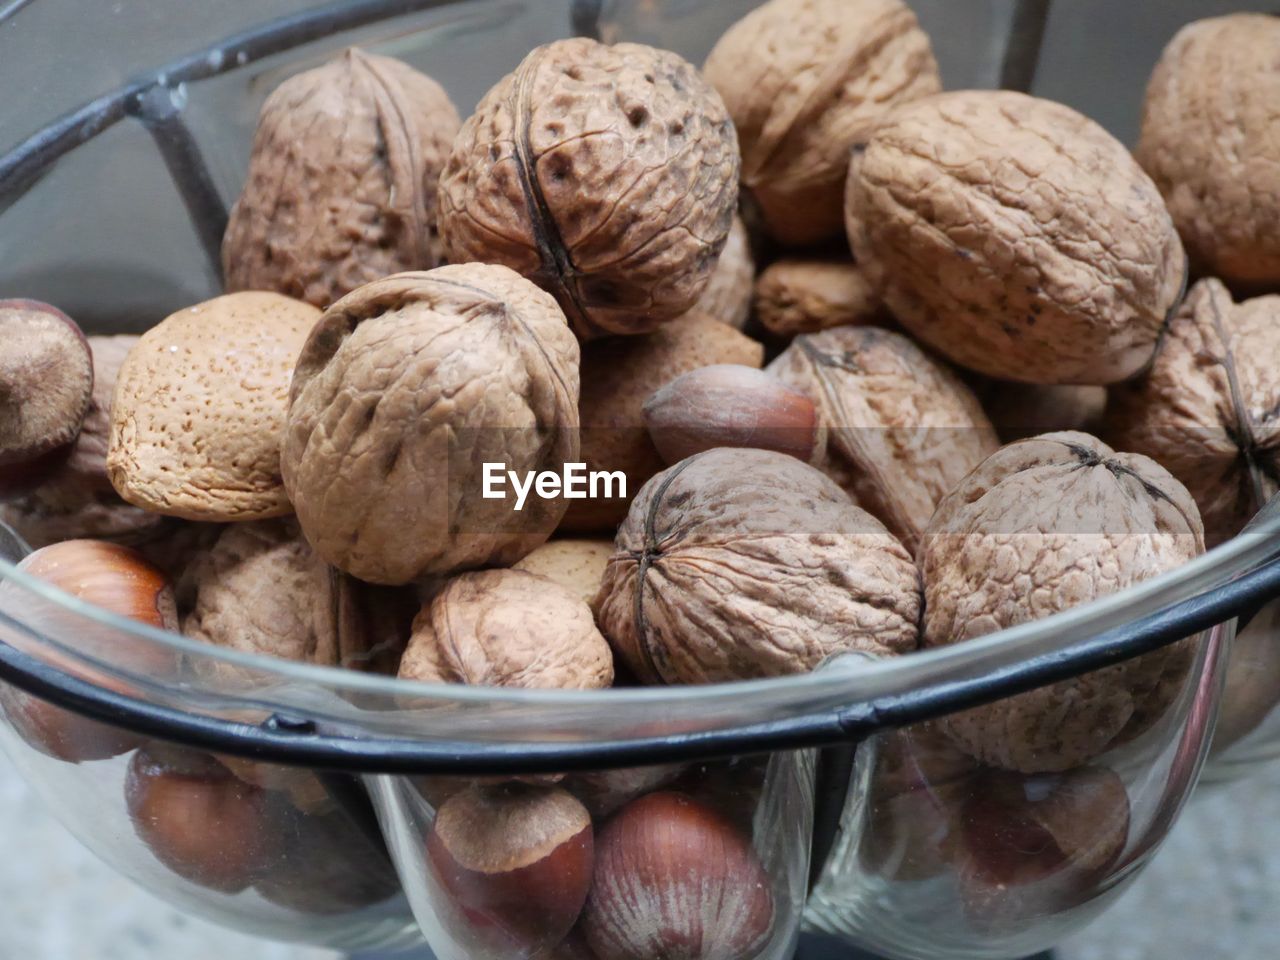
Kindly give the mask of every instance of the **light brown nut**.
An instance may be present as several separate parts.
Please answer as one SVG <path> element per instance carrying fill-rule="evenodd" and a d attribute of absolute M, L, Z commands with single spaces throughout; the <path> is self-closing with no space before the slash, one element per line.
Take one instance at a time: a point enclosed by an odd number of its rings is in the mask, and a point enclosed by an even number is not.
<path fill-rule="evenodd" d="M 195 521 L 240 521 L 285 516 L 292 511 L 280 476 L 280 436 L 284 424 L 291 372 L 307 335 L 321 314 L 312 306 L 272 293 L 246 292 L 226 295 L 175 313 L 143 335 L 121 366 L 113 400 L 107 457 L 107 477 L 125 501 L 151 511 Z"/>
<path fill-rule="evenodd" d="M 570 503 L 561 528 L 572 532 L 613 534 L 627 512 L 629 501 L 646 481 L 665 466 L 649 437 L 642 412 L 645 401 L 660 387 L 685 372 L 721 362 L 760 368 L 765 352 L 762 344 L 710 317 L 695 311 L 649 336 L 607 339 L 584 346 L 582 358 L 582 396 L 580 405 L 582 429 L 582 459 L 590 471 L 621 471 L 626 475 L 628 498 L 575 500 Z"/>
<path fill-rule="evenodd" d="M 751 314 L 752 291 L 755 278 L 755 265 L 750 246 L 750 238 L 741 217 L 735 216 L 725 245 L 703 293 L 693 309 L 740 330 L 746 326 Z"/>
<path fill-rule="evenodd" d="M 223 264 L 228 290 L 273 290 L 324 308 L 362 284 L 398 271 L 433 268 L 441 260 L 436 225 L 437 182 L 461 120 L 444 90 L 433 80 L 398 60 L 350 49 L 331 62 L 287 79 L 263 104 L 243 193 L 232 209 L 223 244 Z"/>
<path fill-rule="evenodd" d="M 1088 433 L 1097 433 L 1102 427 L 1107 404 L 1107 391 L 1105 387 L 1081 385 L 1039 385 L 987 380 L 978 386 L 976 391 L 988 416 L 1003 441 L 1010 442 L 1050 432 L 1079 430 Z M 1122 449 L 1132 449 L 1122 444 Z"/>
<path fill-rule="evenodd" d="M 597 602 L 599 621 L 617 656 L 644 683 L 704 683 L 786 675 L 809 671 L 833 654 L 858 651 L 886 657 L 915 649 L 921 597 L 916 572 L 905 549 L 874 518 L 852 504 L 844 493 L 820 472 L 785 454 L 756 450 L 719 449 L 688 459 L 654 477 L 639 493 L 618 535 Z"/>
<path fill-rule="evenodd" d="M 1166 470 L 1144 456 L 1116 452 L 1089 435 L 1065 432 L 1017 442 L 995 453 L 941 502 L 922 542 L 919 559 L 925 588 L 924 646 L 948 646 L 1060 612 L 1126 588 L 1184 564 L 1203 551 L 1203 528 L 1192 496 Z M 1028 773 L 1065 771 L 1139 735 L 1161 716 L 1188 673 L 1194 650 L 1183 643 L 1116 665 L 945 718 L 940 725 L 964 749 L 986 764 Z"/>
<path fill-rule="evenodd" d="M 828 431 L 827 456 L 822 468 L 862 506 L 876 516 L 913 552 L 940 499 L 999 445 L 995 433 L 972 392 L 951 372 L 902 335 L 874 327 L 843 327 L 797 338 L 766 372 L 809 396 L 817 406 Z"/>
<path fill-rule="evenodd" d="M 724 98 L 741 139 L 743 185 L 752 193 L 774 238 L 787 245 L 809 245 L 840 235 L 840 205 L 850 150 L 863 141 L 893 106 L 940 91 L 941 80 L 928 38 L 907 5 L 897 0 L 771 0 L 740 20 L 721 38 L 706 62 L 705 75 Z"/>
<path fill-rule="evenodd" d="M 578 459 L 578 345 L 553 298 L 505 267 L 469 263 L 398 275 L 364 286 L 329 308 L 302 352 L 294 376 L 282 457 L 284 479 L 306 537 L 329 563 L 368 582 L 393 585 L 476 567 L 511 564 L 545 541 L 563 515 L 565 501 L 531 497 L 519 513 L 508 500 L 482 499 L 484 462 L 497 462 L 516 472 L 556 470 Z"/>
<path fill-rule="evenodd" d="M 523 688 L 595 689 L 612 685 L 613 663 L 610 649 L 594 623 L 591 611 L 575 592 L 547 578 L 524 570 L 490 570 L 463 574 L 449 581 L 416 618 L 410 642 L 399 669 L 400 678 L 431 683 L 455 683 Z"/>
<path fill-rule="evenodd" d="M 1280 296 L 1267 296 L 1236 305 L 1220 280 L 1205 280 L 1196 286 L 1171 324 L 1153 366 L 1145 378 L 1114 389 L 1108 417 L 1108 440 L 1121 448 L 1150 456 L 1162 464 L 1189 489 L 1203 516 L 1207 544 L 1212 547 L 1236 535 L 1276 492 L 1280 459 L 1280 375 L 1275 360 L 1280 347 Z"/>
<path fill-rule="evenodd" d="M 440 183 L 440 229 L 449 261 L 502 263 L 530 278 L 556 297 L 580 337 L 650 331 L 690 310 L 702 294 L 728 236 L 736 204 L 739 158 L 732 124 L 720 98 L 692 66 L 674 54 L 627 42 L 609 46 L 579 37 L 539 47 L 487 94 L 458 136 Z"/>
<path fill-rule="evenodd" d="M 782 259 L 769 266 L 757 280 L 754 292 L 754 311 L 761 324 L 772 333 L 786 337 L 847 325 L 871 324 L 885 320 L 882 303 L 862 270 L 850 260 L 828 259 Z"/>
<path fill-rule="evenodd" d="M 1186 256 L 1158 190 L 1125 148 L 1098 125 L 1061 104 L 1006 91 L 969 91 L 939 95 L 901 108 L 871 136 L 866 148 L 851 164 L 846 209 L 853 252 L 899 322 L 918 338 L 961 365 L 998 378 L 1023 382 L 1105 384 L 1131 377 L 1149 363 L 1162 327 L 1181 297 Z"/>
<path fill-rule="evenodd" d="M 1239 14 L 1196 22 L 1184 28 L 1168 46 L 1151 79 L 1146 98 L 1138 157 L 1164 195 L 1197 272 L 1216 275 L 1234 284 L 1273 287 L 1280 282 L 1280 241 L 1274 228 L 1280 216 L 1280 133 L 1275 122 L 1275 105 L 1280 95 L 1280 77 L 1275 68 L 1275 50 L 1280 41 L 1280 18 L 1261 14 Z"/>
<path fill-rule="evenodd" d="M 514 568 L 543 576 L 565 587 L 589 605 L 593 602 L 601 581 L 606 564 L 613 551 L 612 540 L 566 539 L 551 541 L 539 547 L 515 564 Z"/>

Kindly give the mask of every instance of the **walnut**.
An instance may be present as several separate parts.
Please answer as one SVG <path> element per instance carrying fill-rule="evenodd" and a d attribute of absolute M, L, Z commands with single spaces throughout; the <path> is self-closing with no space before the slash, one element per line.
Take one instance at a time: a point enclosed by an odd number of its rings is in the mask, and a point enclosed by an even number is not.
<path fill-rule="evenodd" d="M 584 346 L 582 358 L 582 396 L 580 406 L 582 430 L 582 459 L 590 470 L 621 471 L 626 474 L 628 495 L 633 498 L 640 487 L 665 465 L 649 436 L 644 417 L 644 404 L 655 391 L 685 372 L 715 364 L 728 363 L 758 368 L 763 364 L 764 348 L 760 343 L 703 313 L 694 312 L 648 336 L 607 339 Z M 621 498 L 573 500 L 565 516 L 562 529 L 582 533 L 613 533 L 627 513 L 629 499 Z"/>
<path fill-rule="evenodd" d="M 1280 488 L 1280 376 L 1273 361 L 1280 346 L 1280 296 L 1269 296 L 1235 304 L 1225 286 L 1215 279 L 1198 283 L 1170 327 L 1148 376 L 1113 390 L 1107 436 L 1116 446 L 1155 458 L 1188 488 L 1200 509 L 1209 547 L 1233 537 Z"/>
<path fill-rule="evenodd" d="M 766 371 L 811 398 L 828 430 L 827 457 L 823 467 L 859 504 L 877 517 L 913 552 L 940 499 L 998 446 L 997 437 L 975 397 L 959 379 L 904 336 L 875 327 L 842 327 L 798 338 Z"/>
<path fill-rule="evenodd" d="M 923 540 L 919 558 L 925 588 L 924 646 L 940 648 L 1054 614 L 1123 589 L 1181 565 L 1203 551 L 1203 530 L 1196 506 L 1187 490 L 1158 464 L 1141 455 L 1118 453 L 1087 434 L 1062 432 L 1022 441 L 999 450 L 942 500 Z M 1130 661 L 945 718 L 940 724 L 959 746 L 987 764 L 1027 773 L 1064 771 L 1087 762 L 1113 746 L 1136 737 L 1161 716 L 1187 676 L 1195 650 L 1185 642 Z"/>
<path fill-rule="evenodd" d="M 642 683 L 702 683 L 787 675 L 811 670 L 832 654 L 859 651 L 887 657 L 915 649 L 921 602 L 917 574 L 906 551 L 874 518 L 851 503 L 845 493 L 819 471 L 786 454 L 758 450 L 722 448 L 692 457 L 652 478 L 639 493 L 620 532 L 597 599 L 598 621 L 618 656 Z"/>
<path fill-rule="evenodd" d="M 751 311 L 755 266 L 747 230 L 741 218 L 735 216 L 725 245 L 703 293 L 694 307 L 694 311 L 704 314 L 740 330 L 747 325 Z"/>
<path fill-rule="evenodd" d="M 580 336 L 650 331 L 690 310 L 703 292 L 727 238 L 736 204 L 739 159 L 733 126 L 718 95 L 691 65 L 672 53 L 630 43 L 607 46 L 580 37 L 539 47 L 487 94 L 459 134 L 440 183 L 440 229 L 449 260 L 502 263 L 527 276 L 554 295 Z"/>
<path fill-rule="evenodd" d="M 1163 324 L 1180 299 L 1185 273 L 1185 255 L 1159 192 L 1123 146 L 1098 125 L 1065 106 L 1013 92 L 971 91 L 938 95 L 901 108 L 875 132 L 850 167 L 846 211 L 854 255 L 904 328 L 957 363 L 997 378 L 1024 382 L 1106 384 L 1131 377 L 1150 362 Z"/>
<path fill-rule="evenodd" d="M 722 37 L 706 61 L 705 74 L 724 98 L 741 139 L 743 183 L 755 200 L 773 237 L 786 245 L 803 246 L 837 237 L 841 231 L 840 202 L 851 149 L 864 140 L 892 107 L 941 90 L 941 80 L 928 38 L 907 6 L 899 0 L 771 0 L 740 20 Z"/>
<path fill-rule="evenodd" d="M 1275 123 L 1275 104 L 1280 96 L 1280 76 L 1276 72 L 1275 50 L 1280 41 L 1280 20 L 1269 14 L 1239 14 L 1196 22 L 1183 29 L 1168 46 L 1151 79 L 1146 98 L 1138 158 L 1160 188 L 1197 271 L 1217 275 L 1231 283 L 1274 288 L 1280 281 L 1280 242 L 1273 227 L 1280 216 L 1280 136 Z"/>
<path fill-rule="evenodd" d="M 765 270 L 757 280 L 754 292 L 754 310 L 761 324 L 773 334 L 784 337 L 816 332 L 838 326 L 867 324 L 885 320 L 880 301 L 861 269 L 849 259 L 825 258 L 792 258 L 777 261 Z"/>
<path fill-rule="evenodd" d="M 191 520 L 224 521 L 262 519 L 287 515 L 292 511 L 281 480 L 279 439 L 284 422 L 291 373 L 303 344 L 321 313 L 309 305 L 273 293 L 245 292 L 226 295 L 177 312 L 144 334 L 120 367 L 113 401 L 106 470 L 117 491 L 127 502 L 152 511 Z"/>
<path fill-rule="evenodd" d="M 1095 434 L 1102 426 L 1108 398 L 1106 387 L 1084 385 L 1039 385 L 986 380 L 976 391 L 986 412 L 1003 441 L 1008 442 L 1057 431 L 1078 431 Z"/>
<path fill-rule="evenodd" d="M 444 90 L 435 81 L 397 60 L 350 49 L 329 63 L 286 80 L 263 104 L 243 193 L 232 209 L 221 253 L 228 290 L 273 290 L 324 308 L 360 285 L 397 271 L 434 268 L 441 261 L 436 225 L 437 182 L 461 120 Z"/>
<path fill-rule="evenodd" d="M 414 620 L 412 637 L 399 669 L 400 678 L 429 683 L 452 683 L 527 688 L 596 689 L 612 685 L 613 663 L 609 647 L 595 626 L 590 609 L 575 592 L 547 578 L 524 570 L 490 570 L 463 574 L 451 579 Z"/>
<path fill-rule="evenodd" d="M 507 500 L 481 499 L 483 463 L 499 462 L 516 472 L 557 470 L 578 459 L 578 345 L 554 299 L 505 267 L 469 263 L 394 276 L 366 285 L 329 308 L 304 348 L 294 375 L 282 455 L 284 481 L 306 537 L 329 563 L 368 582 L 393 585 L 473 567 L 512 564 L 547 539 L 563 514 L 564 501 L 532 497 L 518 513 Z"/>
<path fill-rule="evenodd" d="M 601 581 L 606 564 L 613 551 L 613 545 L 611 540 L 565 539 L 546 543 L 515 564 L 515 568 L 538 574 L 556 582 L 572 592 L 589 605 L 593 602 Z"/>

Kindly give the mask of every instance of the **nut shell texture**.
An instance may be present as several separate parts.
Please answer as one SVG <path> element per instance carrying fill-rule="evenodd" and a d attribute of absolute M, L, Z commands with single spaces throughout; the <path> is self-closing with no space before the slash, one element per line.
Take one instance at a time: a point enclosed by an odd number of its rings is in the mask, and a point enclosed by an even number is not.
<path fill-rule="evenodd" d="M 788 337 L 846 325 L 871 323 L 881 318 L 882 308 L 879 298 L 862 270 L 849 259 L 784 259 L 774 263 L 761 274 L 754 289 L 755 312 L 761 324 L 775 335 Z"/>
<path fill-rule="evenodd" d="M 1132 377 L 1150 362 L 1161 328 L 1181 297 L 1186 256 L 1158 190 L 1125 148 L 1098 125 L 1065 106 L 1013 92 L 969 91 L 939 95 L 901 108 L 872 135 L 864 152 L 851 165 L 846 205 L 847 223 L 855 256 L 904 328 L 955 362 L 990 376 L 1026 382 L 1106 384 Z"/>
<path fill-rule="evenodd" d="M 350 49 L 330 63 L 285 80 L 262 107 L 244 191 L 232 210 L 222 250 L 228 290 L 273 290 L 324 308 L 363 283 L 400 271 L 435 267 L 439 261 L 436 215 L 437 181 L 461 121 L 446 93 L 435 81 L 397 60 Z"/>
<path fill-rule="evenodd" d="M 578 345 L 554 299 L 505 267 L 469 264 L 393 276 L 362 287 L 330 308 L 308 342 L 295 373 L 283 453 L 284 479 L 307 539 L 329 563 L 368 582 L 394 585 L 474 567 L 511 564 L 545 541 L 564 513 L 564 501 L 531 497 L 518 514 L 512 500 L 481 499 L 483 462 L 502 462 L 513 472 L 560 470 L 578 457 Z"/>
<path fill-rule="evenodd" d="M 787 245 L 809 245 L 838 236 L 841 229 L 839 210 L 850 153 L 895 105 L 939 92 L 942 84 L 928 38 L 907 5 L 897 0 L 771 0 L 743 18 L 722 37 L 706 62 L 705 75 L 722 95 L 736 126 L 741 145 L 743 182 L 758 203 L 772 235 Z"/>
<path fill-rule="evenodd" d="M 1280 283 L 1280 241 L 1273 226 L 1280 217 L 1280 126 L 1277 122 L 1280 86 L 1274 53 L 1280 41 L 1280 19 L 1270 15 L 1240 14 L 1193 23 L 1180 32 L 1166 50 L 1151 79 L 1147 93 L 1138 158 L 1161 189 L 1196 269 L 1242 285 L 1274 287 Z"/>
<path fill-rule="evenodd" d="M 750 317 L 755 267 L 748 232 L 741 218 L 735 216 L 727 241 L 707 284 L 694 309 L 721 322 L 740 330 L 746 326 Z"/>
<path fill-rule="evenodd" d="M 784 453 L 722 448 L 693 457 L 657 475 L 641 490 L 617 536 L 615 553 L 606 570 L 597 605 L 600 626 L 618 654 L 638 680 L 648 683 L 704 683 L 786 675 L 809 671 L 833 654 L 856 650 L 885 657 L 915 649 L 921 602 L 916 572 L 905 549 L 870 515 L 853 505 L 842 490 L 817 470 Z"/>
<path fill-rule="evenodd" d="M 291 373 L 303 344 L 320 313 L 309 305 L 273 293 L 249 292 L 230 294 L 175 313 L 143 335 L 120 368 L 113 404 L 107 460 L 108 477 L 127 502 L 152 511 L 191 520 L 234 521 L 286 516 L 291 510 L 280 476 L 280 437 L 284 423 Z"/>
<path fill-rule="evenodd" d="M 483 261 L 508 265 L 555 295 L 578 334 L 587 337 L 605 333 L 633 334 L 649 330 L 688 311 L 702 294 L 728 236 L 737 199 L 738 157 L 736 136 L 722 102 L 693 66 L 671 53 L 628 42 L 609 46 L 578 37 L 537 48 L 487 94 L 458 136 L 440 184 L 440 229 L 450 262 Z"/>
<path fill-rule="evenodd" d="M 546 543 L 515 564 L 514 568 L 543 576 L 563 586 L 589 605 L 593 602 L 609 558 L 613 551 L 612 539 L 563 539 Z"/>
<path fill-rule="evenodd" d="M 1191 496 L 1166 470 L 1144 456 L 1118 453 L 1086 434 L 1063 432 L 1017 442 L 993 455 L 941 502 L 925 536 L 919 556 L 925 589 L 924 646 L 947 646 L 1054 614 L 1118 591 L 1182 565 L 1204 551 L 1201 521 Z M 960 746 L 986 764 L 1027 773 L 1065 771 L 1088 761 L 1119 742 L 1139 735 L 1162 715 L 1185 678 L 1194 652 L 1185 642 L 1127 662 L 946 718 L 940 724 Z"/>

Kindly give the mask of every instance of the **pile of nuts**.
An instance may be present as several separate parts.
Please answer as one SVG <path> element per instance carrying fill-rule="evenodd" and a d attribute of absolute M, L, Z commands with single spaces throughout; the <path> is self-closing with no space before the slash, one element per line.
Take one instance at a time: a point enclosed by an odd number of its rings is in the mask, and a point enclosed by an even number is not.
<path fill-rule="evenodd" d="M 1280 289 L 1272 60 L 1280 19 L 1236 16 L 1189 26 L 1169 48 L 1152 82 L 1139 157 L 1072 108 L 1015 92 L 942 90 L 929 39 L 902 0 L 771 0 L 728 30 L 701 70 L 667 50 L 573 38 L 534 49 L 462 122 L 441 86 L 402 62 L 354 50 L 285 82 L 263 105 L 247 179 L 224 239 L 226 295 L 175 313 L 136 339 L 87 337 L 58 309 L 30 301 L 0 301 L 0 516 L 38 548 L 21 567 L 107 609 L 227 649 L 437 683 L 587 690 L 619 684 L 701 684 L 802 674 L 845 652 L 887 658 L 963 642 L 1071 608 L 1173 569 L 1235 534 L 1279 487 L 1280 381 L 1269 365 L 1280 298 L 1232 299 Z M 753 957 L 770 936 L 781 894 L 761 863 L 752 826 L 699 795 L 681 767 L 423 789 L 436 811 L 425 851 L 448 925 L 481 956 L 587 951 L 598 960 Z M 1129 828 L 1125 789 L 1099 758 L 1148 734 L 1190 688 L 1196 652 L 1188 643 L 945 719 L 928 731 L 944 772 L 884 761 L 871 819 L 928 824 L 947 789 L 946 857 L 979 914 L 997 892 L 1067 870 L 1071 889 L 1114 864 Z M 155 747 L 7 690 L 3 709 L 33 747 L 73 763 L 133 752 L 127 794 L 142 839 L 177 874 L 215 890 L 297 893 L 270 877 L 281 862 L 316 863 L 305 837 L 333 838 L 313 777 Z M 539 478 L 577 463 L 625 482 L 626 496 L 574 500 L 539 484 L 523 503 L 484 495 L 488 466 Z M 341 869 L 322 865 L 324 909 L 345 909 L 387 895 L 380 879 Z M 1002 824 L 1016 820 L 1053 850 L 1030 864 L 999 858 Z M 904 879 L 931 865 L 894 859 L 892 830 L 869 861 Z M 286 851 L 272 826 L 283 803 L 304 843 Z M 121 651 L 121 670 L 157 677 L 179 671 Z M 233 845 L 190 836 L 194 818 L 218 823 Z M 241 675 L 223 663 L 205 679 L 233 691 Z M 1081 823 L 1112 823 L 1100 847 L 1081 839 Z"/>

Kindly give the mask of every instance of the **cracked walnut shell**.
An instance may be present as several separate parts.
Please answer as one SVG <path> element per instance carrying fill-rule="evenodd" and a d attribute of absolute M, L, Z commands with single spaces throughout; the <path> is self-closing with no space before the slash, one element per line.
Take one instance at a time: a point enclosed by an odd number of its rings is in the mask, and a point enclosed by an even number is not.
<path fill-rule="evenodd" d="M 350 49 L 329 63 L 286 80 L 263 104 L 244 190 L 231 212 L 221 254 L 228 290 L 273 290 L 324 308 L 360 285 L 398 271 L 434 268 L 440 259 L 436 222 L 437 181 L 461 121 L 446 93 L 435 81 L 398 60 Z"/>
<path fill-rule="evenodd" d="M 810 671 L 834 654 L 858 651 L 886 657 L 915 649 L 921 601 L 916 570 L 902 545 L 822 473 L 786 454 L 759 450 L 721 448 L 694 456 L 655 476 L 638 494 L 619 533 L 597 600 L 598 622 L 622 662 L 643 683 L 705 683 L 787 675 Z"/>
<path fill-rule="evenodd" d="M 579 336 L 646 333 L 690 310 L 703 293 L 729 233 L 737 201 L 738 157 L 734 128 L 719 97 L 692 66 L 672 53 L 630 43 L 607 46 L 581 37 L 539 47 L 488 93 L 458 135 L 440 184 L 440 231 L 451 262 L 482 261 L 507 265 L 554 294 Z"/>
<path fill-rule="evenodd" d="M 924 647 L 948 646 L 1055 614 L 1152 578 L 1188 562 L 1204 550 L 1203 527 L 1193 499 L 1176 479 L 1148 457 L 1117 452 L 1087 434 L 1062 432 L 1013 443 L 989 458 L 941 502 L 923 540 L 919 558 L 925 589 Z M 944 718 L 939 724 L 958 745 L 985 764 L 1026 773 L 1059 772 L 1084 764 L 1118 744 L 1140 735 L 1161 717 L 1187 678 L 1194 651 L 1186 641 L 1129 661 Z"/>
<path fill-rule="evenodd" d="M 993 377 L 1031 383 L 1109 384 L 1137 375 L 1151 360 L 1161 329 L 1181 298 L 1186 266 L 1182 246 L 1158 190 L 1125 148 L 1097 124 L 1061 104 L 1006 91 L 967 91 L 936 96 L 902 107 L 872 135 L 865 149 L 851 164 L 846 204 L 847 221 L 854 254 L 896 318 L 910 333 L 954 362 Z"/>
<path fill-rule="evenodd" d="M 508 499 L 483 499 L 483 463 L 496 462 L 517 473 L 563 471 L 564 463 L 578 461 L 579 346 L 552 297 L 505 267 L 468 263 L 397 275 L 364 286 L 328 309 L 303 350 L 294 375 L 282 456 L 284 481 L 307 539 L 329 563 L 363 580 L 390 586 L 482 566 L 512 564 L 546 540 L 561 518 L 567 501 L 532 497 L 519 513 Z"/>

